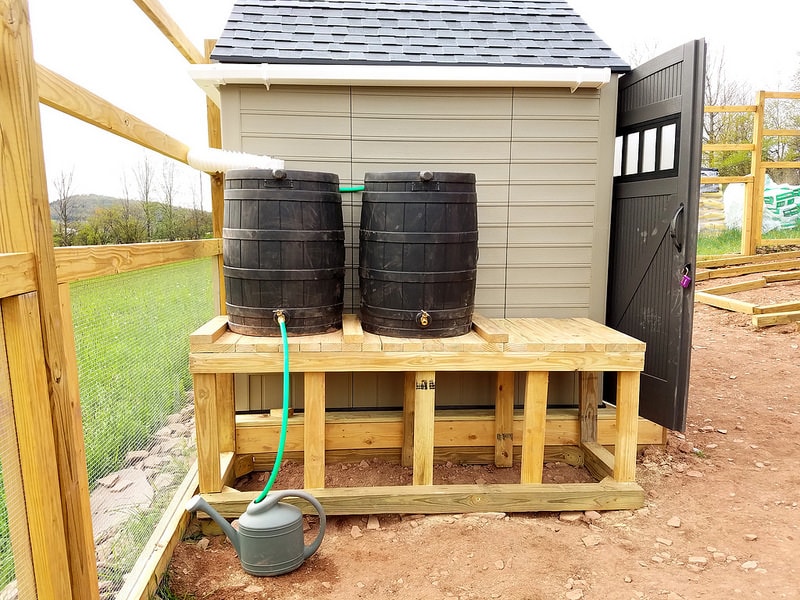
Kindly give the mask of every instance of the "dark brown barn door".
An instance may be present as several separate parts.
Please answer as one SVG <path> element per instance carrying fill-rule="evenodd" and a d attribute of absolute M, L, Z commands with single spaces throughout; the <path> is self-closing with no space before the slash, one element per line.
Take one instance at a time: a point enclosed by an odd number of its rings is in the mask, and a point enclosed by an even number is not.
<path fill-rule="evenodd" d="M 607 325 L 647 342 L 647 346 L 640 398 L 640 415 L 668 428 L 682 431 L 685 426 L 690 360 L 693 300 L 693 279 L 696 253 L 705 58 L 705 41 L 695 40 L 651 60 L 620 79 L 619 87 L 614 185 L 612 209 Z M 608 386 L 606 398 L 613 394 L 613 386 Z"/>

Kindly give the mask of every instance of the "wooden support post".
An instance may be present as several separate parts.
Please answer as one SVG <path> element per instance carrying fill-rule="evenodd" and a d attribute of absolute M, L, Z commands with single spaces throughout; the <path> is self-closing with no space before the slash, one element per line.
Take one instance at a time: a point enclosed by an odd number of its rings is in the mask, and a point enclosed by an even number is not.
<path fill-rule="evenodd" d="M 201 493 L 221 492 L 223 485 L 220 464 L 220 438 L 217 418 L 218 414 L 216 403 L 216 376 L 212 374 L 194 374 L 194 381 L 195 423 L 197 444 L 199 489 Z"/>
<path fill-rule="evenodd" d="M 614 479 L 619 482 L 635 482 L 636 461 L 638 434 L 638 417 L 640 373 L 636 370 L 617 373 L 617 397 L 616 418 L 617 434 L 614 459 Z"/>
<path fill-rule="evenodd" d="M 751 172 L 754 177 L 751 189 L 745 191 L 752 191 L 749 195 L 745 193 L 745 214 L 749 215 L 751 224 L 747 238 L 743 229 L 741 255 L 756 255 L 756 250 L 762 239 L 762 230 L 764 191 L 766 169 L 762 166 L 763 160 L 763 139 L 766 93 L 762 90 L 756 93 L 756 109 L 753 119 L 753 149 L 751 153 Z"/>
<path fill-rule="evenodd" d="M 15 503 L 24 501 L 25 495 L 18 445 L 18 438 L 8 366 L 2 310 L 0 307 L 0 465 L 2 469 L 8 521 L 11 546 L 14 559 L 14 572 L 17 582 L 17 589 L 22 594 L 28 591 L 35 595 L 36 583 L 34 575 L 30 536 L 26 518 L 25 506 L 15 509 Z"/>
<path fill-rule="evenodd" d="M 14 402 L 15 410 L 27 403 L 49 403 L 50 432 L 26 430 L 36 436 L 34 443 L 54 448 L 49 456 L 42 449 L 20 448 L 20 453 L 32 451 L 42 463 L 56 463 L 56 476 L 48 480 L 46 495 L 56 500 L 63 526 L 47 532 L 48 558 L 52 552 L 56 561 L 46 567 L 51 573 L 35 570 L 38 596 L 42 598 L 52 597 L 97 600 L 99 595 L 89 501 L 84 495 L 86 475 L 85 453 L 78 398 L 70 396 L 77 387 L 73 385 L 64 343 L 66 334 L 62 321 L 57 283 L 41 128 L 36 64 L 34 58 L 27 0 L 10 0 L 0 4 L 0 135 L 4 157 L 0 162 L 0 252 L 33 252 L 36 260 L 37 293 L 23 302 L 38 302 L 39 327 L 16 333 L 29 336 L 32 354 L 25 356 L 26 362 L 32 355 L 41 357 L 36 369 L 43 369 L 45 384 L 43 389 L 30 390 L 42 395 L 22 396 Z M 51 522 L 53 509 L 46 504 L 40 506 L 32 499 L 28 500 L 28 526 L 35 528 Z M 65 550 L 68 564 L 62 565 L 55 555 Z M 15 381 L 12 374 L 12 392 L 17 396 L 21 381 Z M 38 540 L 35 545 L 31 535 L 35 563 L 38 555 Z M 28 306 L 19 310 L 28 315 L 34 313 Z M 60 583 L 65 576 L 69 584 L 64 590 Z M 23 465 L 32 457 L 20 457 Z M 31 475 L 23 466 L 23 477 Z M 19 436 L 26 432 L 18 426 Z"/>
<path fill-rule="evenodd" d="M 415 386 L 416 376 L 414 372 L 406 372 L 404 378 L 403 415 L 403 438 L 401 454 L 401 464 L 405 467 L 413 467 L 414 432 L 415 414 L 414 404 L 416 391 Z"/>
<path fill-rule="evenodd" d="M 413 485 L 433 485 L 434 426 L 435 412 L 435 372 L 431 371 L 415 372 L 414 417 L 413 475 L 412 479 Z"/>
<path fill-rule="evenodd" d="M 64 524 L 59 495 L 57 466 L 53 460 L 55 449 L 52 428 L 52 412 L 47 397 L 47 380 L 45 375 L 37 294 L 34 292 L 2 300 L 2 317 L 15 424 L 18 440 L 19 457 L 24 493 L 18 497 L 8 496 L 10 502 L 24 502 L 29 534 L 36 598 L 73 598 L 71 592 Z"/>
<path fill-rule="evenodd" d="M 599 402 L 600 394 L 599 374 L 595 372 L 579 372 L 579 415 L 580 437 L 581 442 L 597 442 L 597 410 Z"/>
<path fill-rule="evenodd" d="M 216 238 L 221 238 L 224 218 L 224 173 L 210 173 L 212 225 L 212 235 Z M 220 109 L 208 98 L 206 99 L 207 111 L 208 143 L 210 148 L 222 148 L 221 117 Z M 223 265 L 223 255 L 219 254 L 214 261 L 214 277 L 215 301 L 218 315 L 226 315 L 226 296 L 224 284 Z M 210 55 L 215 45 L 215 40 L 204 40 L 204 47 L 206 62 L 211 63 Z"/>
<path fill-rule="evenodd" d="M 215 380 L 215 389 L 217 424 L 219 436 L 219 452 L 235 452 L 235 412 L 233 382 L 233 375 L 230 373 L 221 373 L 216 375 Z"/>
<path fill-rule="evenodd" d="M 308 489 L 325 488 L 325 372 L 305 373 L 304 378 L 304 488 Z"/>
<path fill-rule="evenodd" d="M 513 462 L 513 420 L 514 384 L 515 372 L 498 372 L 496 376 L 495 405 L 495 465 L 499 467 L 511 467 Z"/>
<path fill-rule="evenodd" d="M 544 460 L 545 434 L 547 415 L 547 401 L 549 382 L 549 372 L 527 372 L 524 406 L 521 466 L 521 483 L 541 483 Z"/>

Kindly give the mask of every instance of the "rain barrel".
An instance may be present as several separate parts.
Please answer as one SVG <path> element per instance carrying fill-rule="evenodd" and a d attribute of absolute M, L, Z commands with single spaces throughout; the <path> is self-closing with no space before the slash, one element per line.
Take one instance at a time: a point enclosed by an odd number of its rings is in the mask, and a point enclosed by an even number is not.
<path fill-rule="evenodd" d="M 239 169 L 226 172 L 224 196 L 223 262 L 229 328 L 236 333 L 259 336 L 278 336 L 281 332 L 274 312 L 280 309 L 286 316 L 286 327 L 289 334 L 302 335 L 328 332 L 341 328 L 343 304 L 345 247 L 342 210 L 338 175 L 329 173 L 285 170 Z"/>
<path fill-rule="evenodd" d="M 474 301 L 478 252 L 477 199 L 474 173 L 416 172 L 366 173 L 364 180 L 359 239 L 360 318 L 364 331 L 388 336 L 417 338 L 452 337 L 468 333 L 471 327 Z"/>

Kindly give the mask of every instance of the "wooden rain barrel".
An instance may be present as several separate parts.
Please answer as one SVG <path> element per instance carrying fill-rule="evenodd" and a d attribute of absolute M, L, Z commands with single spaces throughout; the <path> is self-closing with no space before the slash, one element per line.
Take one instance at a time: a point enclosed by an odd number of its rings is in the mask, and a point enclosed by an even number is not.
<path fill-rule="evenodd" d="M 287 333 L 298 335 L 324 333 L 341 328 L 343 304 L 345 251 L 343 219 L 338 175 L 329 173 L 283 170 L 242 169 L 226 172 L 224 196 L 223 262 L 229 328 L 234 332 L 258 336 L 275 336 L 281 334 L 274 312 L 279 309 L 285 312 Z"/>
<path fill-rule="evenodd" d="M 471 327 L 474 301 L 478 252 L 477 203 L 474 173 L 417 172 L 366 173 L 361 212 L 359 258 L 360 314 L 363 330 L 389 336 L 416 338 L 452 337 L 468 333 Z"/>

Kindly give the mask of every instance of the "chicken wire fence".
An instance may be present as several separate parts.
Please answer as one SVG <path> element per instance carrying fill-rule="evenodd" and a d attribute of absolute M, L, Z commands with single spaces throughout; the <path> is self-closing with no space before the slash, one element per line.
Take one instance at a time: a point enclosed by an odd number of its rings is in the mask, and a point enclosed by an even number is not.
<path fill-rule="evenodd" d="M 116 598 L 174 493 L 195 458 L 194 420 L 191 377 L 188 368 L 189 334 L 214 315 L 212 259 L 201 259 L 73 283 L 70 287 L 83 424 L 101 599 Z"/>
<path fill-rule="evenodd" d="M 25 520 L 24 507 L 19 497 L 7 492 L 6 482 L 10 480 L 14 464 L 4 465 L 4 460 L 12 463 L 11 457 L 16 457 L 16 436 L 6 431 L 5 424 L 0 424 L 0 600 L 17 600 L 17 598 L 31 598 L 35 595 L 30 578 L 24 582 L 18 581 L 17 572 L 25 568 L 30 568 L 30 556 L 26 556 L 19 550 L 27 545 L 18 539 L 16 545 L 17 554 L 15 558 L 11 535 L 12 523 L 16 523 L 18 527 L 17 536 L 26 536 L 27 532 L 20 532 L 18 528 L 25 529 Z M 0 418 L 8 416 L 4 413 Z"/>

